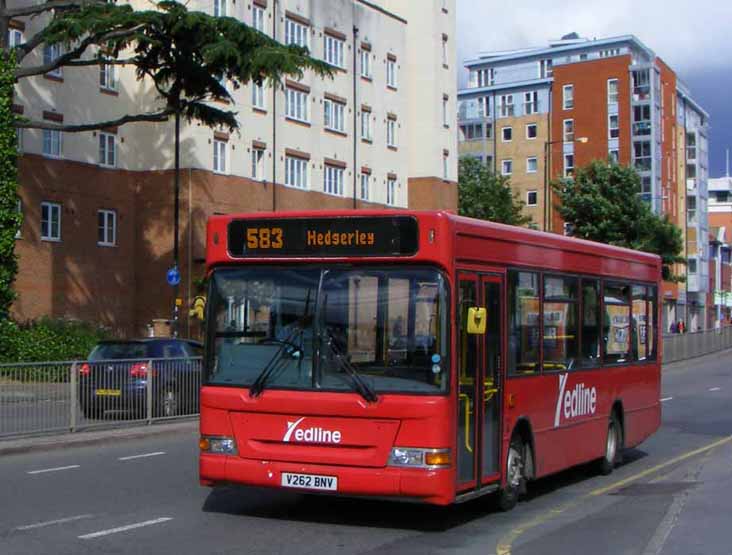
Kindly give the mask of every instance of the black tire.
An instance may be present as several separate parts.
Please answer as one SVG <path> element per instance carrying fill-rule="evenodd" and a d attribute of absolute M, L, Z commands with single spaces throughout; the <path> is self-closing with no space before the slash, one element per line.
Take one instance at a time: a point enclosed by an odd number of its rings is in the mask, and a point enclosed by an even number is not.
<path fill-rule="evenodd" d="M 608 430 L 606 440 L 606 448 L 604 456 L 598 462 L 598 470 L 601 475 L 608 475 L 612 473 L 614 468 L 619 461 L 620 454 L 622 443 L 622 430 L 614 411 L 608 421 Z"/>
<path fill-rule="evenodd" d="M 516 436 L 511 440 L 507 456 L 506 471 L 506 487 L 501 489 L 498 494 L 497 504 L 500 511 L 509 511 L 513 509 L 518 502 L 520 496 L 525 489 L 526 485 L 525 470 L 526 450 L 526 446 L 520 437 Z"/>
<path fill-rule="evenodd" d="M 168 384 L 162 388 L 158 396 L 157 403 L 154 412 L 156 417 L 171 417 L 179 415 L 181 412 L 181 399 L 177 388 L 172 384 Z"/>

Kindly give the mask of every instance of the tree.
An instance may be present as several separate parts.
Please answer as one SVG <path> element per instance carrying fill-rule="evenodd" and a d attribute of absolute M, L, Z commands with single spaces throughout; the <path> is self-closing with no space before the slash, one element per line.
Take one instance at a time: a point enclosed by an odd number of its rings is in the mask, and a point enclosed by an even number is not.
<path fill-rule="evenodd" d="M 17 258 L 14 250 L 16 237 L 21 221 L 20 213 L 17 209 L 17 138 L 13 125 L 12 101 L 15 78 L 13 72 L 15 65 L 12 53 L 0 52 L 0 323 L 7 318 L 15 295 L 12 287 L 17 271 Z"/>
<path fill-rule="evenodd" d="M 458 182 L 459 196 L 459 215 L 518 226 L 525 225 L 531 222 L 531 218 L 522 214 L 524 203 L 518 198 L 518 194 L 511 191 L 509 178 L 496 175 L 487 168 L 480 160 L 470 157 L 462 157 L 459 162 L 459 178 Z"/>
<path fill-rule="evenodd" d="M 565 222 L 572 225 L 574 236 L 581 238 L 656 254 L 662 256 L 663 268 L 663 279 L 671 281 L 682 281 L 681 277 L 672 275 L 673 264 L 685 263 L 685 258 L 681 255 L 683 251 L 683 237 L 680 229 L 669 220 L 667 215 L 661 216 L 654 213 L 649 205 L 641 197 L 641 180 L 634 169 L 613 163 L 595 161 L 585 167 L 576 169 L 574 179 L 565 179 L 552 185 L 559 202 L 554 206 Z"/>

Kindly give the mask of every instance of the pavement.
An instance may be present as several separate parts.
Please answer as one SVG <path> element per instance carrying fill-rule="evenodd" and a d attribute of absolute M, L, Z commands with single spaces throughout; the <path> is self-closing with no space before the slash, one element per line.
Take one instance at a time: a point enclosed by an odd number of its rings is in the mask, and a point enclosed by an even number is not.
<path fill-rule="evenodd" d="M 663 424 L 658 433 L 636 449 L 627 451 L 624 464 L 608 477 L 598 476 L 591 467 L 579 467 L 530 484 L 528 498 L 510 513 L 496 512 L 486 498 L 447 509 L 378 501 L 311 496 L 281 491 L 234 487 L 214 489 L 199 487 L 197 471 L 197 425 L 195 421 L 131 429 L 20 440 L 13 440 L 15 451 L 7 451 L 11 442 L 0 443 L 0 554 L 158 553 L 193 554 L 218 553 L 340 554 L 344 553 L 548 555 L 552 554 L 730 555 L 729 522 L 732 503 L 732 351 L 665 366 L 663 381 Z"/>

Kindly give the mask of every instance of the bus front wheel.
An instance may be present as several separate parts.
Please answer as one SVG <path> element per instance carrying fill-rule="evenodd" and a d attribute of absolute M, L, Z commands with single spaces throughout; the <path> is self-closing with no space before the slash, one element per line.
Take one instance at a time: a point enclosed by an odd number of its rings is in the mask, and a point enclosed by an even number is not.
<path fill-rule="evenodd" d="M 506 484 L 505 488 L 501 489 L 498 495 L 498 506 L 501 511 L 509 511 L 515 507 L 521 494 L 525 489 L 526 485 L 525 470 L 525 460 L 526 446 L 520 437 L 514 437 L 511 442 L 509 447 L 506 468 Z"/>
<path fill-rule="evenodd" d="M 599 472 L 603 475 L 609 475 L 613 470 L 618 461 L 620 448 L 622 439 L 622 434 L 618 420 L 614 411 L 608 422 L 608 429 L 606 443 L 606 452 L 599 462 Z"/>

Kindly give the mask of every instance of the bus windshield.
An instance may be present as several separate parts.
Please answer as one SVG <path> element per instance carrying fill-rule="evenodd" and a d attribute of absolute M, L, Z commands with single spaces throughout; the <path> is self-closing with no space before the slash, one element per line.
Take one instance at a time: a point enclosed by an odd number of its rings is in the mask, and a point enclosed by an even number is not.
<path fill-rule="evenodd" d="M 421 267 L 277 268 L 260 266 L 243 269 L 217 269 L 212 276 L 209 296 L 207 384 L 248 387 L 260 382 L 263 371 L 267 368 L 266 387 L 278 389 L 353 391 L 361 380 L 374 392 L 439 393 L 447 391 L 449 375 L 447 316 L 449 307 L 445 281 L 440 271 Z"/>

